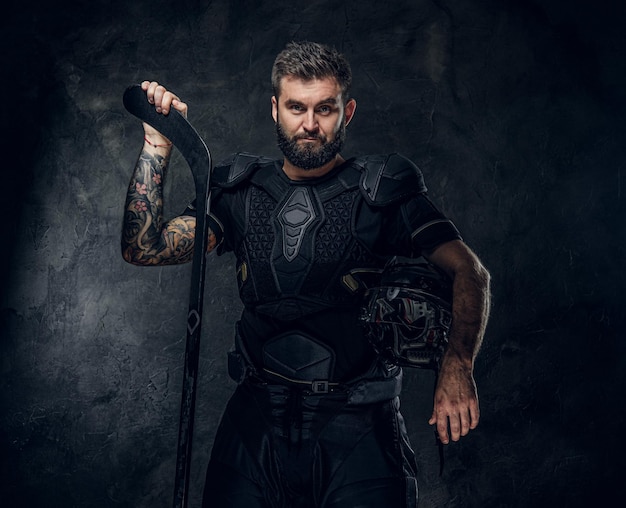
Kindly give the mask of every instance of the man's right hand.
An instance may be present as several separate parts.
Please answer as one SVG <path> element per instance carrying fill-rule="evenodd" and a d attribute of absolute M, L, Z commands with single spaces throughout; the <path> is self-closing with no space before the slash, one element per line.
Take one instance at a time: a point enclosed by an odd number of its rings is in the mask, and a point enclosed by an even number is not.
<path fill-rule="evenodd" d="M 154 105 L 157 113 L 168 115 L 172 108 L 176 110 L 186 118 L 187 116 L 188 107 L 186 103 L 182 102 L 178 96 L 155 81 L 143 81 L 141 84 L 142 89 L 146 92 L 149 103 Z M 146 138 L 154 145 L 163 145 L 170 144 L 170 141 L 158 131 L 148 124 L 144 123 L 143 126 Z"/>

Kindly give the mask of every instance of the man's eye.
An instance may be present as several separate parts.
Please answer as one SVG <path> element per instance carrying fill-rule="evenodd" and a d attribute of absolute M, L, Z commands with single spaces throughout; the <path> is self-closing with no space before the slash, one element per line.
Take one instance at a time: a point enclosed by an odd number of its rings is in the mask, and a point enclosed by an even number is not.
<path fill-rule="evenodd" d="M 290 108 L 291 110 L 296 112 L 300 112 L 304 111 L 304 109 L 301 105 L 293 104 L 295 105 L 291 105 Z"/>
<path fill-rule="evenodd" d="M 322 114 L 328 114 L 332 111 L 330 106 L 321 106 L 318 108 L 318 112 Z"/>

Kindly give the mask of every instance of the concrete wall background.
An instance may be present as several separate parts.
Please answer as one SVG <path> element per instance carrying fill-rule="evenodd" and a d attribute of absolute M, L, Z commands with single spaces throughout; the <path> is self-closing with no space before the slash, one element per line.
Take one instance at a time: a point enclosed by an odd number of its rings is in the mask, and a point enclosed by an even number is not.
<path fill-rule="evenodd" d="M 292 38 L 332 43 L 347 54 L 353 66 L 358 111 L 349 129 L 345 154 L 399 151 L 420 164 L 434 200 L 450 215 L 493 274 L 493 314 L 477 369 L 483 417 L 478 431 L 446 449 L 446 468 L 441 478 L 429 419 L 432 378 L 427 373 L 409 372 L 402 405 L 421 468 L 422 507 L 594 506 L 616 489 L 625 462 L 618 445 L 624 424 L 624 202 L 624 7 L 617 2 L 456 0 L 271 2 L 231 1 L 62 1 L 52 5 L 12 1 L 5 8 L 0 34 L 4 92 L 1 122 L 5 161 L 1 168 L 2 249 L 0 255 L 0 498 L 3 506 L 46 507 L 142 507 L 171 505 L 187 303 L 189 266 L 143 269 L 124 264 L 118 250 L 125 191 L 141 142 L 141 125 L 124 110 L 120 100 L 125 87 L 149 77 L 164 82 L 190 104 L 190 118 L 218 159 L 238 149 L 278 156 L 269 111 L 269 72 L 275 54 Z M 234 386 L 226 375 L 225 356 L 240 307 L 234 286 L 232 258 L 209 259 L 191 506 L 198 506 L 206 463 L 219 415 Z M 166 184 L 167 214 L 181 211 L 194 189 L 183 159 L 176 155 Z"/>

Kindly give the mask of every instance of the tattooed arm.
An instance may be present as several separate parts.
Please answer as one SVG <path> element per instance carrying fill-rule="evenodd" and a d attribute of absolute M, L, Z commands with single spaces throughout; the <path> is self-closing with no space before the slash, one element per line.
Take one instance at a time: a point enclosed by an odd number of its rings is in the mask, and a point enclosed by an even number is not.
<path fill-rule="evenodd" d="M 122 235 L 122 256 L 129 263 L 142 266 L 178 264 L 192 261 L 196 221 L 192 216 L 180 216 L 166 222 L 163 221 L 163 183 L 172 148 L 171 142 L 151 126 L 144 124 L 144 144 L 129 185 L 126 201 Z M 141 86 L 147 93 L 148 101 L 154 105 L 158 113 L 169 114 L 171 107 L 186 116 L 188 106 L 175 95 L 156 83 L 144 81 Z M 215 248 L 215 236 L 210 232 L 208 250 Z"/>

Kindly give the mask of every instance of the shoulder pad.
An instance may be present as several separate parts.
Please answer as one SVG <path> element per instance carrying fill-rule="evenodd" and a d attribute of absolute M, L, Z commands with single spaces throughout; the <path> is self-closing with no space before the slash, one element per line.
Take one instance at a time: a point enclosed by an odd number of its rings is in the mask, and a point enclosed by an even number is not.
<path fill-rule="evenodd" d="M 250 178 L 260 165 L 265 165 L 269 163 L 274 163 L 274 160 L 269 158 L 246 153 L 237 153 L 214 167 L 211 176 L 211 185 L 223 188 L 229 188 L 234 187 L 241 182 Z"/>
<path fill-rule="evenodd" d="M 399 201 L 411 195 L 426 192 L 426 188 L 421 171 L 413 162 L 401 155 L 395 153 L 386 155 L 371 155 L 356 159 L 355 162 L 362 170 L 359 187 L 369 205 L 380 206 L 385 206 Z"/>

